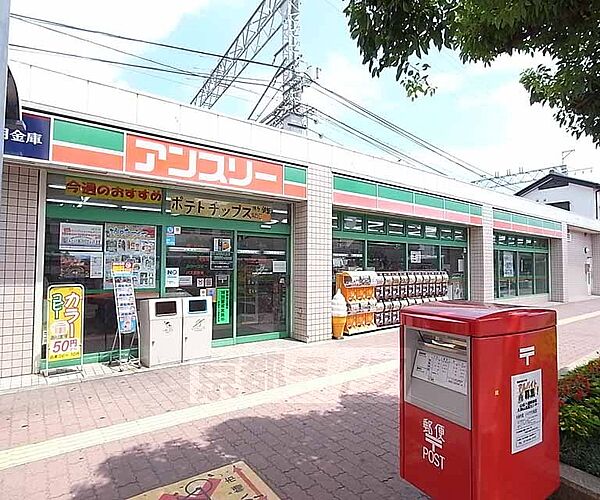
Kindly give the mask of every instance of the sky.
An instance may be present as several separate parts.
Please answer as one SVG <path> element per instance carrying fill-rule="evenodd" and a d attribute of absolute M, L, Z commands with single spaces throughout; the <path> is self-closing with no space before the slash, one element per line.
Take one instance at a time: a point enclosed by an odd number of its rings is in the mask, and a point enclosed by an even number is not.
<path fill-rule="evenodd" d="M 436 88 L 436 95 L 410 100 L 395 79 L 393 70 L 388 70 L 379 78 L 372 78 L 349 34 L 342 10 L 345 2 L 337 0 L 302 0 L 300 43 L 304 68 L 316 75 L 320 84 L 356 102 L 490 175 L 551 167 L 562 164 L 563 151 L 575 150 L 564 160 L 573 175 L 600 181 L 600 168 L 594 168 L 600 157 L 600 153 L 587 138 L 576 140 L 554 121 L 551 110 L 538 105 L 530 106 L 527 94 L 518 81 L 522 69 L 535 66 L 542 60 L 526 56 L 503 57 L 486 69 L 481 65 L 463 65 L 453 52 L 431 53 L 427 61 L 432 65 L 431 80 Z M 56 0 L 11 0 L 11 12 L 77 26 L 223 54 L 257 6 L 260 0 L 172 0 L 166 4 L 159 0 L 98 1 Z M 217 62 L 216 58 L 118 40 L 99 35 L 54 28 L 113 48 L 102 47 L 12 18 L 9 37 L 12 44 L 143 65 L 155 65 L 154 61 L 195 75 L 162 73 L 10 48 L 10 58 L 130 89 L 189 103 Z M 470 180 L 473 174 L 402 137 L 383 128 L 325 97 L 314 86 L 304 90 L 303 101 L 393 146 L 404 153 L 453 177 Z M 214 111 L 242 118 L 249 116 L 275 69 L 249 64 L 242 76 L 248 83 L 237 83 L 212 107 Z M 380 156 L 387 155 L 316 117 L 310 120 L 309 135 Z M 272 63 L 274 54 L 281 45 L 281 35 L 276 35 L 255 60 Z M 258 109 L 262 109 L 272 95 L 269 91 Z"/>

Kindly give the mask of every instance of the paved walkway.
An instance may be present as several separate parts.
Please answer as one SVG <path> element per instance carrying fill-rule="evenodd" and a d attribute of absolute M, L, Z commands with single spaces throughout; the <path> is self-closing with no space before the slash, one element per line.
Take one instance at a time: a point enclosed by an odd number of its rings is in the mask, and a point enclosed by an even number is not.
<path fill-rule="evenodd" d="M 244 460 L 284 499 L 367 499 L 422 498 L 419 492 L 398 478 L 397 419 L 398 350 L 396 329 L 381 333 L 359 336 L 340 342 L 327 342 L 308 345 L 291 342 L 285 349 L 194 365 L 186 365 L 64 385 L 44 387 L 0 395 L 0 499 L 17 495 L 29 499 L 44 498 L 112 499 L 128 497 L 239 460 Z M 558 306 L 561 364 L 567 364 L 600 347 L 600 311 L 596 316 L 596 301 L 592 310 L 583 303 Z"/>

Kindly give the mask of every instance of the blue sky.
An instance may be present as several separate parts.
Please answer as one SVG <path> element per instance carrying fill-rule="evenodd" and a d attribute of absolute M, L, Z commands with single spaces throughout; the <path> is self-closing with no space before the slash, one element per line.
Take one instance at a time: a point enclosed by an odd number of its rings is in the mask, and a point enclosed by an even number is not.
<path fill-rule="evenodd" d="M 372 79 L 349 35 L 342 9 L 344 3 L 337 0 L 303 0 L 301 6 L 301 45 L 305 64 L 321 69 L 320 82 L 459 157 L 489 172 L 546 167 L 559 164 L 562 150 L 576 149 L 567 162 L 571 170 L 592 167 L 598 160 L 598 153 L 587 139 L 577 141 L 556 125 L 549 110 L 530 106 L 525 93 L 518 83 L 519 71 L 540 61 L 529 57 L 504 58 L 488 69 L 476 64 L 465 68 L 454 53 L 432 54 L 428 61 L 432 66 L 432 80 L 438 89 L 436 95 L 411 101 L 396 81 L 392 69 L 377 79 Z M 258 0 L 172 0 L 167 10 L 159 0 L 139 1 L 70 2 L 66 1 L 12 0 L 11 11 L 72 24 L 221 53 L 225 50 L 258 4 Z M 41 56 L 19 51 L 11 51 L 11 57 L 113 83 L 187 103 L 202 83 L 198 78 L 125 70 L 95 63 L 86 64 L 52 56 Z M 454 177 L 470 177 L 464 170 L 356 115 L 309 89 L 305 93 L 306 102 L 391 144 L 412 156 L 446 171 Z M 13 21 L 11 27 L 11 42 L 145 64 L 124 56 Z M 93 37 L 99 41 L 191 71 L 209 72 L 216 63 L 215 59 L 141 45 L 120 43 L 108 38 Z M 225 95 L 213 109 L 231 115 L 245 118 L 263 89 L 255 85 L 242 85 Z M 311 122 L 311 129 L 350 147 L 371 152 L 375 150 L 327 124 Z M 243 76 L 253 78 L 270 78 L 272 71 L 251 65 Z M 257 59 L 269 62 L 281 41 L 278 35 Z M 581 176 L 598 178 L 600 173 L 578 172 Z"/>

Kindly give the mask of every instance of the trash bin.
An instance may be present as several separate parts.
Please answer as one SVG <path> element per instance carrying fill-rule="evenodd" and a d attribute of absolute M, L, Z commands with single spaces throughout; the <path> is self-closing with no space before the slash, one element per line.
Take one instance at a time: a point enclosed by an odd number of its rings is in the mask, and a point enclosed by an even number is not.
<path fill-rule="evenodd" d="M 212 297 L 208 296 L 206 297 L 190 297 L 182 298 L 183 326 L 182 360 L 185 361 L 211 356 L 212 331 L 213 319 L 213 310 Z"/>
<path fill-rule="evenodd" d="M 402 310 L 400 391 L 400 473 L 403 478 L 435 499 L 485 500 L 496 499 L 544 499 L 559 487 L 558 412 L 556 341 L 556 311 L 461 301 L 444 301 L 411 306 Z"/>
<path fill-rule="evenodd" d="M 140 339 L 139 344 L 141 364 L 148 367 L 178 362 L 182 361 L 182 329 L 181 298 L 162 298 L 160 299 L 148 299 L 140 301 L 139 319 L 140 325 Z"/>

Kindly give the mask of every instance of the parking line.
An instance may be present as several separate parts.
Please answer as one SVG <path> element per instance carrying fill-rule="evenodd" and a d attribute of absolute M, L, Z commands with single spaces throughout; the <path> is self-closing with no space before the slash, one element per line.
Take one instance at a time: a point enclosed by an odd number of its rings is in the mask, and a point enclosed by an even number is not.
<path fill-rule="evenodd" d="M 3 470 L 37 461 L 55 457 L 71 452 L 116 441 L 123 439 L 173 427 L 183 424 L 283 400 L 295 396 L 399 369 L 398 359 L 375 364 L 363 366 L 359 368 L 249 394 L 160 414 L 55 438 L 41 442 L 15 447 L 0 451 L 0 470 Z"/>

